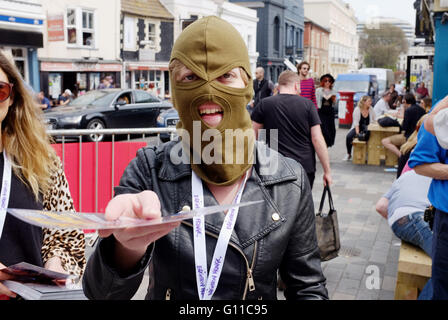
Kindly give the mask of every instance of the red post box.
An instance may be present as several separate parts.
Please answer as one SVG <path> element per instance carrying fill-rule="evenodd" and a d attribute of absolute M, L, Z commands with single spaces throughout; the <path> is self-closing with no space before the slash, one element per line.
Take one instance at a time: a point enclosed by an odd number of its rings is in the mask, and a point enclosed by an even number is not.
<path fill-rule="evenodd" d="M 355 92 L 345 91 L 341 91 L 340 93 L 339 91 L 340 97 L 338 108 L 339 128 L 350 128 L 352 124 L 353 120 L 354 102 L 354 96 Z"/>

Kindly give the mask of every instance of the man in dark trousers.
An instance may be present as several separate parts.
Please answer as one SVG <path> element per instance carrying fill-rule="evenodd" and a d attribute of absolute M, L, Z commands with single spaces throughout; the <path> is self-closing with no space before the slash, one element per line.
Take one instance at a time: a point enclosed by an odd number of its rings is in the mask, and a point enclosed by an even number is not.
<path fill-rule="evenodd" d="M 264 69 L 261 67 L 257 67 L 255 73 L 255 80 L 253 81 L 254 97 L 250 104 L 250 108 L 248 108 L 248 110 L 251 114 L 256 105 L 258 104 L 261 99 L 271 96 L 272 92 L 272 85 L 269 80 L 264 79 Z"/>
<path fill-rule="evenodd" d="M 315 154 L 316 152 L 322 165 L 324 173 L 323 180 L 325 185 L 331 185 L 332 181 L 331 174 L 329 157 L 326 144 L 320 126 L 321 122 L 314 103 L 310 100 L 297 95 L 300 90 L 300 80 L 298 74 L 288 70 L 281 73 L 278 80 L 279 87 L 279 94 L 262 100 L 256 107 L 251 116 L 257 137 L 260 129 L 266 129 L 266 139 L 268 144 L 271 142 L 270 129 L 278 129 L 278 152 L 285 156 L 293 159 L 300 163 L 306 171 L 311 187 L 313 186 L 316 168 L 316 163 Z"/>

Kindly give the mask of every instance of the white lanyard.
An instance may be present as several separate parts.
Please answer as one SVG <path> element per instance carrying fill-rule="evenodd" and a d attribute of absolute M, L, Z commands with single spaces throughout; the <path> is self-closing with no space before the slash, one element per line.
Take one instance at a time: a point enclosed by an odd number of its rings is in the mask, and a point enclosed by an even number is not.
<path fill-rule="evenodd" d="M 236 207 L 229 210 L 225 217 L 218 239 L 214 253 L 210 269 L 210 275 L 207 277 L 207 266 L 204 216 L 194 217 L 193 222 L 194 247 L 195 263 L 196 277 L 198 293 L 200 300 L 210 300 L 216 289 L 219 281 L 223 266 L 228 244 L 238 215 L 239 207 Z M 192 170 L 192 204 L 194 209 L 202 208 L 204 206 L 203 187 L 201 179 Z M 245 176 L 244 181 L 240 187 L 234 201 L 235 205 L 240 202 L 245 185 L 248 178 L 248 171 Z"/>
<path fill-rule="evenodd" d="M 3 151 L 4 163 L 4 167 L 3 174 L 1 191 L 0 198 L 0 240 L 1 238 L 6 216 L 8 205 L 11 186 L 11 164 L 6 155 L 6 151 Z"/>

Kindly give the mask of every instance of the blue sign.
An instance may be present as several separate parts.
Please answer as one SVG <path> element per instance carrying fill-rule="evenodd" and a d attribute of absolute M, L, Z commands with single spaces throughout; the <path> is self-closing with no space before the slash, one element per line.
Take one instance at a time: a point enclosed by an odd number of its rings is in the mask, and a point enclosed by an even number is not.
<path fill-rule="evenodd" d="M 15 23 L 27 24 L 32 25 L 43 25 L 43 20 L 41 19 L 37 19 L 18 17 L 12 16 L 0 15 L 0 21 Z"/>

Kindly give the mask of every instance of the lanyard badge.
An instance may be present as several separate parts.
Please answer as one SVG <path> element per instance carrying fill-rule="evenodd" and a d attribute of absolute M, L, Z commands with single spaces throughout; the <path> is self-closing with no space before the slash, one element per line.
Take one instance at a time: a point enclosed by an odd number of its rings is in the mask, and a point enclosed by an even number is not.
<path fill-rule="evenodd" d="M 2 183 L 1 191 L 0 196 L 0 240 L 2 235 L 2 234 L 6 216 L 9 200 L 11 185 L 11 164 L 7 157 L 6 153 L 7 152 L 3 151 L 4 163 Z"/>
<path fill-rule="evenodd" d="M 227 247 L 238 215 L 239 207 L 234 207 L 229 210 L 226 216 L 218 238 L 211 265 L 209 274 L 207 274 L 206 244 L 205 241 L 205 227 L 204 216 L 194 217 L 193 222 L 194 248 L 196 276 L 198 293 L 200 300 L 210 300 L 214 293 L 217 287 L 224 263 Z M 192 170 L 192 201 L 193 209 L 198 209 L 204 207 L 203 187 L 201 179 Z M 240 203 L 243 191 L 248 178 L 247 172 L 245 178 L 234 200 L 235 205 Z"/>

